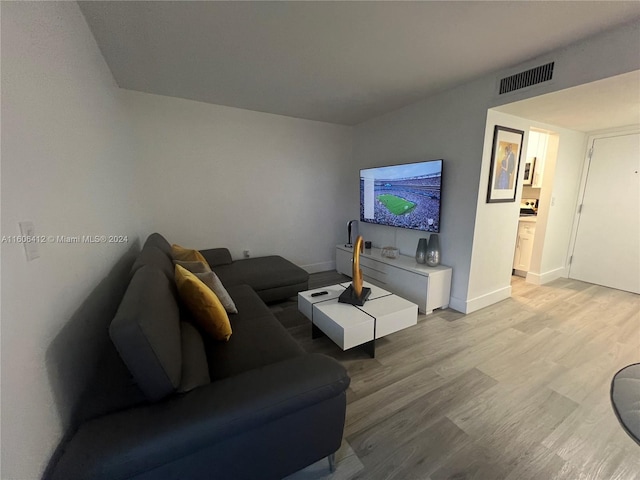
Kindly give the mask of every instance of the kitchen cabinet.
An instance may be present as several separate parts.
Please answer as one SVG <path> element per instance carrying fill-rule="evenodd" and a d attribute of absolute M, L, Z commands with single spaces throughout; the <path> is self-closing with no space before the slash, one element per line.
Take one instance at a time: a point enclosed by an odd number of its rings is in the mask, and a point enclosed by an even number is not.
<path fill-rule="evenodd" d="M 530 267 L 533 246 L 533 242 L 535 234 L 535 221 L 530 221 L 533 219 L 528 219 L 519 221 L 518 231 L 513 267 L 515 276 L 516 275 L 525 277 Z"/>

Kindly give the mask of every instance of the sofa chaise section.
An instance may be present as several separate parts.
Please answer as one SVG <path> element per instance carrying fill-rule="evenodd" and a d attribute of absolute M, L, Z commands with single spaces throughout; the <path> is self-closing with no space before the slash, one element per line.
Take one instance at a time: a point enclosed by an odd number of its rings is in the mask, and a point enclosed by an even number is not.
<path fill-rule="evenodd" d="M 154 234 L 149 237 L 132 268 L 132 277 L 110 329 L 111 338 L 95 376 L 87 388 L 70 429 L 47 475 L 51 480 L 66 480 L 279 479 L 335 452 L 341 444 L 346 408 L 346 390 L 350 381 L 343 366 L 330 357 L 306 353 L 278 321 L 256 291 L 249 284 L 231 284 L 227 290 L 239 312 L 229 316 L 233 332 L 228 342 L 215 341 L 191 321 L 190 313 L 181 303 L 172 276 L 171 247 L 161 235 Z M 231 259 L 227 249 L 216 249 L 223 264 Z M 258 286 L 269 284 L 259 282 L 260 275 L 252 276 Z"/>
<path fill-rule="evenodd" d="M 227 248 L 217 248 L 208 250 L 202 250 L 201 252 L 214 271 L 219 277 L 225 286 L 231 286 L 245 284 L 253 288 L 263 301 L 268 303 L 286 299 L 296 295 L 300 291 L 307 290 L 309 275 L 305 270 L 297 266 L 280 256 L 275 255 L 245 259 L 233 261 Z"/>
<path fill-rule="evenodd" d="M 55 480 L 91 479 L 100 480 L 141 479 L 201 479 L 280 478 L 335 452 L 340 446 L 346 405 L 345 390 L 347 385 L 343 369 L 329 358 L 321 355 L 305 355 L 232 376 L 158 403 L 133 408 L 87 421 L 78 429 L 56 469 Z"/>

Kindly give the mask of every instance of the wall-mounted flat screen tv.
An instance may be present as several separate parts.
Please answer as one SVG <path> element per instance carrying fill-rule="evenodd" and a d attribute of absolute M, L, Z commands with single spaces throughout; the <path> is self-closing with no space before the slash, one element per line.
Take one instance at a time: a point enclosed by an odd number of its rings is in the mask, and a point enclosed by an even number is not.
<path fill-rule="evenodd" d="M 360 170 L 360 217 L 361 221 L 377 224 L 439 233 L 440 229 L 441 194 L 443 159 L 413 163 L 372 168 Z"/>

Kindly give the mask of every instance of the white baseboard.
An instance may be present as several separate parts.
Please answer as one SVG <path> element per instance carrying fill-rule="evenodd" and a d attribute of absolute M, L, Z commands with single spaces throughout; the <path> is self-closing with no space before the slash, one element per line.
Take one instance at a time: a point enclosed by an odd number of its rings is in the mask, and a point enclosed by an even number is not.
<path fill-rule="evenodd" d="M 468 300 L 464 304 L 464 311 L 454 307 L 453 308 L 462 312 L 468 314 L 494 304 L 498 302 L 511 297 L 511 285 L 478 297 Z"/>
<path fill-rule="evenodd" d="M 329 261 L 327 262 L 322 262 L 313 264 L 305 265 L 301 265 L 300 267 L 307 271 L 309 274 L 328 271 L 335 270 L 336 268 L 336 261 Z"/>
<path fill-rule="evenodd" d="M 533 284 L 538 285 L 542 285 L 550 282 L 558 278 L 566 278 L 567 276 L 566 268 L 562 267 L 554 270 L 549 271 L 542 274 L 538 274 L 530 272 L 527 273 L 526 277 L 526 281 Z"/>

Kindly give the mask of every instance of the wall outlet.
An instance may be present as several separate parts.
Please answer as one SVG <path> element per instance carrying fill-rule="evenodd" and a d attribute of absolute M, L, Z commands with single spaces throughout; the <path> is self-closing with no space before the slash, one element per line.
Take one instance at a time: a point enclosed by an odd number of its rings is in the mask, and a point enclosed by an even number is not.
<path fill-rule="evenodd" d="M 248 250 L 243 250 L 243 254 L 244 258 L 250 258 L 251 254 L 250 250 L 246 249 Z"/>

